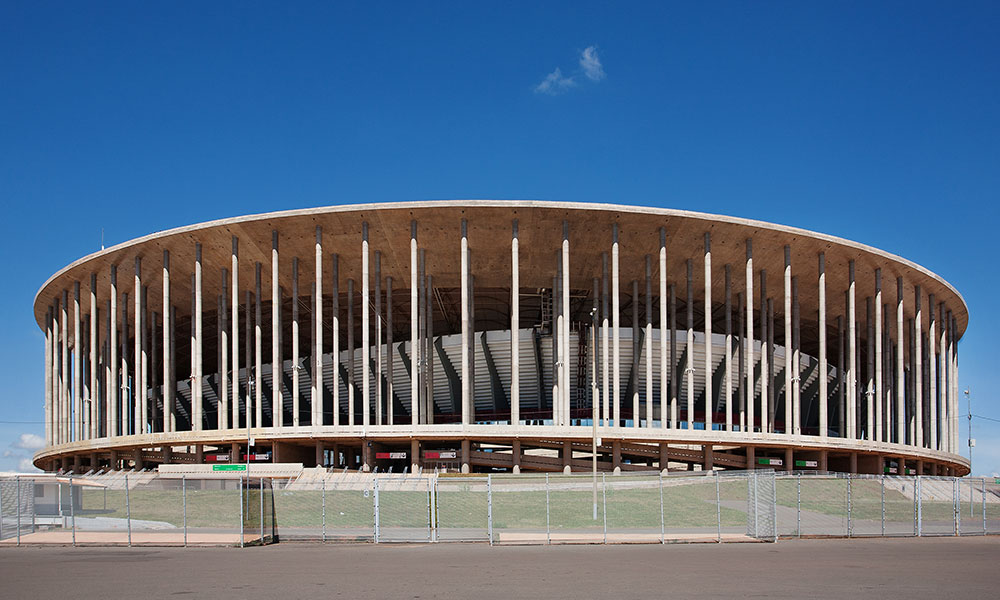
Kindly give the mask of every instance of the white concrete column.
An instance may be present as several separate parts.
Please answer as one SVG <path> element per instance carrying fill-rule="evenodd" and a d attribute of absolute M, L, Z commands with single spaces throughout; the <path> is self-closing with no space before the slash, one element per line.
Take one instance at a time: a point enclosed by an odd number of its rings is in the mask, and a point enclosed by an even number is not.
<path fill-rule="evenodd" d="M 376 250 L 374 254 L 374 268 L 375 272 L 374 281 L 375 288 L 374 292 L 375 338 L 374 342 L 375 356 L 375 375 L 374 379 L 375 397 L 375 413 L 374 424 L 379 425 L 383 424 L 383 398 L 382 389 L 383 365 L 382 310 L 381 267 L 381 252 Z"/>
<path fill-rule="evenodd" d="M 801 369 L 800 305 L 798 291 L 798 276 L 792 276 L 792 283 L 792 361 L 793 370 L 792 411 L 793 417 L 792 434 L 801 436 L 802 412 L 801 389 L 802 391 Z"/>
<path fill-rule="evenodd" d="M 939 450 L 938 443 L 939 439 L 938 428 L 939 417 L 937 399 L 937 380 L 936 337 L 937 333 L 936 322 L 935 299 L 934 294 L 929 294 L 928 301 L 929 317 L 927 358 L 929 371 L 929 395 L 928 399 L 929 417 L 929 447 L 933 450 Z"/>
<path fill-rule="evenodd" d="M 609 308 L 608 252 L 602 252 L 602 319 L 601 323 L 602 365 L 601 369 L 602 383 L 602 411 L 600 417 L 603 426 L 608 426 L 610 419 L 610 382 L 611 364 L 609 352 L 609 323 L 610 319 Z"/>
<path fill-rule="evenodd" d="M 705 423 L 706 431 L 712 431 L 715 405 L 715 393 L 713 389 L 713 357 L 712 334 L 712 277 L 711 254 L 711 233 L 705 232 L 704 237 L 704 330 L 705 338 L 704 342 L 705 396 Z"/>
<path fill-rule="evenodd" d="M 44 418 L 45 440 L 46 446 L 50 446 L 54 445 L 54 438 L 53 434 L 54 430 L 52 419 L 53 381 L 53 355 L 52 351 L 53 343 L 53 336 L 52 307 L 47 310 L 46 316 L 45 343 L 45 366 L 44 375 L 45 379 L 44 392 L 45 411 Z"/>
<path fill-rule="evenodd" d="M 666 234 L 665 227 L 660 227 L 659 266 L 658 272 L 659 280 L 659 331 L 660 335 L 659 346 L 660 372 L 660 392 L 659 396 L 661 428 L 668 428 L 668 411 L 669 397 L 668 390 L 667 335 L 667 300 L 666 257 Z"/>
<path fill-rule="evenodd" d="M 856 366 L 858 358 L 857 347 L 856 285 L 855 278 L 855 260 L 850 260 L 849 265 L 848 313 L 848 334 L 849 338 L 848 353 L 848 379 L 847 386 L 848 394 L 847 407 L 848 419 L 847 436 L 853 440 L 858 439 L 858 419 L 856 410 L 858 393 L 858 375 Z"/>
<path fill-rule="evenodd" d="M 766 269 L 760 269 L 760 321 L 761 355 L 760 366 L 761 370 L 760 381 L 761 397 L 760 410 L 761 433 L 771 432 L 770 411 L 773 406 L 769 406 L 770 372 L 768 336 L 769 330 L 768 326 L 767 295 L 766 283 L 767 279 Z"/>
<path fill-rule="evenodd" d="M 784 380 L 784 418 L 785 422 L 784 433 L 788 434 L 795 433 L 795 415 L 793 410 L 794 402 L 793 384 L 792 337 L 791 256 L 791 249 L 789 245 L 785 245 L 784 250 L 784 355 L 783 363 L 785 375 Z"/>
<path fill-rule="evenodd" d="M 725 267 L 725 324 L 724 367 L 725 420 L 724 431 L 733 431 L 733 407 L 732 403 L 733 391 L 732 354 L 732 294 L 731 265 L 727 263 Z"/>
<path fill-rule="evenodd" d="M 570 358 L 570 281 L 569 264 L 570 250 L 568 221 L 563 219 L 562 228 L 562 242 L 561 249 L 562 283 L 561 287 L 562 295 L 562 330 L 560 334 L 563 346 L 562 363 L 563 378 L 564 384 L 561 388 L 562 394 L 562 409 L 563 425 L 569 425 L 571 421 L 570 398 L 571 379 Z"/>
<path fill-rule="evenodd" d="M 361 314 L 362 332 L 362 423 L 366 429 L 370 424 L 370 405 L 371 401 L 370 390 L 370 307 L 369 303 L 370 291 L 368 223 L 362 222 L 362 246 L 361 250 L 362 258 Z"/>
<path fill-rule="evenodd" d="M 880 442 L 884 441 L 884 421 L 883 406 L 885 399 L 883 380 L 883 349 L 882 345 L 883 333 L 882 292 L 881 269 L 877 268 L 875 272 L 875 297 L 874 301 L 875 321 L 874 327 L 875 331 L 874 340 L 875 366 L 874 382 L 875 414 L 875 441 Z"/>
<path fill-rule="evenodd" d="M 897 281 L 896 337 L 896 381 L 895 385 L 896 391 L 896 442 L 903 445 L 906 441 L 904 366 L 904 316 L 903 293 L 903 278 L 898 276 Z"/>
<path fill-rule="evenodd" d="M 72 394 L 73 398 L 72 413 L 73 430 L 72 437 L 73 441 L 80 441 L 84 439 L 84 421 L 82 381 L 83 347 L 81 330 L 80 282 L 74 282 L 74 323 L 72 355 L 73 367 L 72 382 Z"/>
<path fill-rule="evenodd" d="M 818 260 L 818 290 L 819 298 L 818 302 L 819 364 L 819 437 L 828 437 L 828 376 L 829 372 L 827 358 L 827 337 L 826 302 L 825 253 L 819 253 Z"/>
<path fill-rule="evenodd" d="M 638 280 L 633 279 L 632 282 L 632 318 L 631 323 L 633 356 L 631 374 L 632 372 L 632 413 L 633 427 L 638 427 L 641 418 L 639 390 L 641 375 L 640 366 L 641 357 L 640 334 L 641 332 L 639 320 L 639 308 L 641 301 Z"/>
<path fill-rule="evenodd" d="M 511 425 L 518 426 L 520 418 L 519 371 L 519 325 L 520 321 L 519 312 L 519 256 L 518 219 L 513 219 L 512 224 L 511 253 L 511 348 L 511 372 L 510 395 Z"/>
<path fill-rule="evenodd" d="M 678 400 L 679 382 L 676 373 L 678 367 L 676 349 L 677 344 L 676 333 L 676 284 L 670 284 L 669 289 L 669 332 L 670 344 L 669 348 L 670 378 L 670 428 L 675 429 L 679 428 L 678 417 Z"/>
<path fill-rule="evenodd" d="M 951 405 L 949 414 L 951 415 L 952 434 L 951 436 L 953 453 L 959 453 L 959 441 L 961 438 L 959 431 L 959 405 L 960 393 L 959 388 L 958 343 L 957 322 L 953 315 L 952 311 L 948 311 L 949 333 L 950 340 L 949 345 L 949 352 L 951 373 L 949 380 L 951 388 Z"/>
<path fill-rule="evenodd" d="M 58 415 L 60 435 L 59 442 L 64 443 L 72 441 L 71 435 L 72 423 L 70 384 L 70 363 L 68 314 L 69 296 L 67 290 L 63 290 L 60 323 L 61 327 L 60 396 Z"/>
<path fill-rule="evenodd" d="M 652 333 L 652 270 L 651 255 L 647 254 L 645 258 L 645 301 L 646 306 L 644 342 L 645 350 L 645 381 L 646 391 L 645 395 L 646 411 L 646 427 L 653 427 L 654 417 L 653 372 L 653 363 L 654 341 Z"/>
<path fill-rule="evenodd" d="M 90 440 L 99 437 L 98 384 L 98 344 L 99 310 L 97 304 L 97 289 L 96 274 L 91 273 L 90 286 L 89 339 L 88 345 L 90 366 L 89 381 L 86 410 L 89 426 L 87 435 Z"/>
<path fill-rule="evenodd" d="M 620 342 L 620 293 L 619 246 L 619 235 L 618 224 L 614 223 L 612 233 L 612 275 L 611 279 L 612 293 L 612 378 L 613 400 L 613 421 L 612 426 L 617 427 L 621 425 L 621 388 L 620 383 L 621 377 Z"/>
<path fill-rule="evenodd" d="M 410 318 L 411 410 L 411 423 L 415 425 L 420 423 L 418 366 L 419 362 L 419 348 L 418 263 L 417 222 L 412 219 L 411 224 L 410 255 Z M 467 245 L 465 220 L 463 220 L 461 246 L 462 264 L 461 268 L 462 296 L 463 369 L 462 380 L 462 423 L 466 424 L 468 420 L 467 404 L 468 394 L 466 389 L 467 383 L 467 351 L 466 347 L 467 331 L 467 282 L 466 255 Z"/>
<path fill-rule="evenodd" d="M 228 358 L 229 354 L 228 314 L 227 307 L 229 273 L 227 268 L 220 268 L 220 288 L 221 293 L 217 295 L 217 330 L 218 336 L 217 353 L 219 384 L 219 390 L 217 412 L 217 430 L 225 430 L 229 429 L 229 362 Z"/>
<path fill-rule="evenodd" d="M 292 424 L 295 428 L 300 426 L 300 390 L 299 375 L 300 367 L 299 362 L 300 358 L 299 323 L 299 299 L 298 258 L 293 256 L 292 263 L 292 320 L 291 324 L 292 376 Z"/>
<path fill-rule="evenodd" d="M 386 374 L 387 384 L 386 388 L 387 404 L 386 410 L 387 414 L 387 425 L 394 425 L 394 392 L 393 373 L 394 357 L 393 322 L 392 318 L 393 308 L 393 301 L 392 297 L 393 285 L 393 278 L 389 275 L 386 279 L 386 320 L 387 342 L 387 353 Z"/>
<path fill-rule="evenodd" d="M 119 419 L 118 410 L 120 402 L 121 390 L 120 368 L 118 358 L 118 331 L 117 298 L 118 294 L 117 285 L 117 265 L 110 265 L 110 308 L 108 317 L 110 321 L 109 351 L 110 355 L 109 363 L 110 373 L 106 391 L 108 408 L 108 437 L 114 437 L 118 435 L 118 423 Z"/>
<path fill-rule="evenodd" d="M 202 272 L 202 247 L 201 243 L 195 243 L 195 259 L 193 281 L 194 308 L 192 317 L 194 325 L 194 337 L 191 352 L 193 356 L 192 389 L 192 406 L 193 418 L 192 429 L 197 432 L 203 429 L 204 414 L 203 395 L 203 344 L 202 327 L 203 323 Z"/>
<path fill-rule="evenodd" d="M 941 301 L 938 305 L 938 313 L 940 334 L 938 354 L 937 358 L 940 383 L 938 392 L 940 428 L 941 432 L 940 449 L 944 451 L 950 451 L 951 438 L 950 425 L 950 408 L 947 403 L 948 393 L 948 370 L 946 358 L 947 340 L 947 335 L 949 328 L 949 323 L 945 318 L 945 303 Z"/>
<path fill-rule="evenodd" d="M 745 386 L 746 390 L 746 426 L 748 432 L 753 433 L 755 429 L 755 409 L 754 405 L 755 393 L 754 366 L 753 309 L 753 274 L 752 239 L 746 239 L 746 266 L 745 287 L 746 309 L 746 329 L 744 343 L 746 350 L 746 381 Z"/>
<path fill-rule="evenodd" d="M 915 301 L 915 321 L 914 344 L 915 350 L 914 367 L 914 398 L 915 438 L 914 445 L 918 447 L 924 447 L 923 414 L 923 358 L 922 354 L 923 338 L 922 330 L 923 326 L 921 288 L 918 284 L 914 289 Z"/>
<path fill-rule="evenodd" d="M 332 264 L 332 351 L 331 355 L 333 376 L 332 389 L 332 396 L 333 426 L 340 426 L 340 409 L 341 357 L 340 334 L 341 324 L 340 320 L 341 316 L 339 282 L 339 254 L 332 254 Z"/>
<path fill-rule="evenodd" d="M 322 405 L 322 393 L 323 371 L 322 355 L 323 343 L 323 327 L 322 276 L 323 272 L 322 227 L 317 225 L 315 233 L 315 287 L 313 297 L 313 342 L 312 361 L 313 361 L 311 398 L 312 416 L 311 423 L 313 427 L 323 424 Z"/>
<path fill-rule="evenodd" d="M 866 298 L 866 315 L 867 359 L 865 395 L 866 399 L 866 423 L 865 440 L 874 441 L 876 393 L 874 387 L 874 342 L 875 332 L 873 318 L 873 300 L 870 296 Z"/>
<path fill-rule="evenodd" d="M 170 358 L 172 354 L 170 341 L 171 337 L 171 331 L 174 325 L 171 319 L 170 278 L 170 272 L 169 251 L 163 250 L 163 287 L 162 291 L 163 329 L 162 333 L 163 365 L 162 377 L 163 385 L 164 415 L 164 430 L 171 432 L 176 430 L 176 419 L 173 390 L 174 386 L 171 377 L 173 366 Z"/>
<path fill-rule="evenodd" d="M 279 275 L 279 236 L 277 230 L 272 230 L 271 275 L 271 364 L 272 394 L 271 405 L 272 417 L 271 422 L 274 427 L 284 427 L 282 390 L 283 368 L 281 341 L 281 293 Z M 196 318 L 200 321 L 200 309 Z M 200 269 L 200 259 L 197 267 Z"/>
<path fill-rule="evenodd" d="M 136 368 L 140 374 L 141 385 L 139 389 L 141 395 L 138 397 L 140 420 L 142 427 L 142 432 L 155 430 L 155 426 L 150 417 L 150 402 L 147 394 L 150 390 L 149 378 L 151 374 L 148 347 L 152 333 L 148 331 L 148 319 L 149 315 L 148 302 L 148 285 L 142 285 L 141 290 L 140 313 L 139 321 L 142 327 L 136 333 L 140 340 L 141 356 L 140 366 Z"/>
<path fill-rule="evenodd" d="M 254 344 L 255 360 L 254 377 L 254 407 L 253 426 L 258 427 L 263 427 L 262 379 L 263 351 L 262 312 L 261 302 L 262 284 L 262 262 L 255 261 L 255 295 Z"/>
<path fill-rule="evenodd" d="M 462 424 L 467 425 L 470 421 L 470 405 L 472 401 L 470 386 L 469 327 L 469 273 L 467 221 L 462 218 L 461 225 L 460 256 L 461 278 L 461 317 L 462 339 L 461 363 L 462 409 Z"/>
<path fill-rule="evenodd" d="M 347 281 L 347 377 L 346 387 L 348 394 L 347 400 L 348 408 L 347 414 L 348 418 L 348 425 L 353 427 L 356 423 L 355 406 L 356 401 L 355 396 L 355 355 L 354 298 L 354 279 L 350 277 Z"/>
<path fill-rule="evenodd" d="M 426 277 L 424 306 L 425 318 L 425 325 L 423 351 L 426 358 L 424 362 L 425 366 L 426 381 L 424 386 L 426 398 L 425 407 L 422 413 L 427 424 L 434 424 L 434 355 L 433 338 L 434 334 L 433 325 L 433 276 L 427 272 Z M 421 252 L 423 259 L 426 253 Z"/>
<path fill-rule="evenodd" d="M 231 357 L 232 361 L 231 372 L 231 398 L 230 407 L 231 415 L 230 420 L 231 428 L 235 429 L 239 427 L 239 321 L 239 271 L 238 240 L 237 236 L 232 236 L 231 273 L 231 315 L 230 319 Z"/>
<path fill-rule="evenodd" d="M 687 411 L 687 430 L 691 432 L 694 428 L 694 346 L 693 313 L 693 263 L 692 259 L 687 259 L 686 264 L 687 285 L 686 308 L 687 321 L 686 334 L 686 359 L 685 374 L 687 397 L 686 407 Z"/>
<path fill-rule="evenodd" d="M 133 305 L 134 313 L 133 318 L 134 322 L 133 331 L 134 344 L 133 385 L 132 383 L 134 434 L 144 433 L 145 413 L 145 383 L 143 379 L 143 368 L 144 358 L 142 338 L 143 324 L 142 288 L 141 277 L 141 258 L 135 257 L 134 293 Z"/>

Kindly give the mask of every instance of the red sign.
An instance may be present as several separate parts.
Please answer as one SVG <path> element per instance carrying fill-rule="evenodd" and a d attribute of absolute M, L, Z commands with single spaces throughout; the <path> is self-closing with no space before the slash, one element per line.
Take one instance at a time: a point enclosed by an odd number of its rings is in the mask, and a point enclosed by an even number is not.
<path fill-rule="evenodd" d="M 407 458 L 407 452 L 376 452 L 376 459 L 383 459 L 398 460 Z"/>

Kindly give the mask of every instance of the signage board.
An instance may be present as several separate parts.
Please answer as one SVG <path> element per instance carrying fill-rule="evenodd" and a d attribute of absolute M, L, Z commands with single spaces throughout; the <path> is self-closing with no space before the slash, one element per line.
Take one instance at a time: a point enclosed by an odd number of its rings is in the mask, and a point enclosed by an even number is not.
<path fill-rule="evenodd" d="M 376 452 L 376 459 L 402 460 L 407 458 L 407 452 Z"/>
<path fill-rule="evenodd" d="M 814 460 L 794 460 L 794 467 L 818 468 L 818 461 Z"/>
<path fill-rule="evenodd" d="M 425 459 L 453 459 L 457 458 L 457 451 L 425 451 L 424 456 Z"/>
<path fill-rule="evenodd" d="M 209 463 L 228 463 L 230 460 L 230 454 L 209 454 L 205 456 L 205 461 Z"/>
<path fill-rule="evenodd" d="M 783 460 L 779 458 L 757 458 L 757 464 L 771 466 L 779 466 L 783 465 Z"/>
<path fill-rule="evenodd" d="M 247 465 L 243 464 L 214 464 L 212 470 L 216 472 L 223 471 L 247 471 Z"/>

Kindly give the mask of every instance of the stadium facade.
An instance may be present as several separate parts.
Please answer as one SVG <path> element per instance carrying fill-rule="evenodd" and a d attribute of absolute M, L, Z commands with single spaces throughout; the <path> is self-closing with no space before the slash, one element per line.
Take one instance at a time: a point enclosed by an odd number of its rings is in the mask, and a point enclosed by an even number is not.
<path fill-rule="evenodd" d="M 686 211 L 601 204 L 474 200 L 351 205 L 271 213 L 210 222 L 153 234 L 86 256 L 54 274 L 35 295 L 34 317 L 45 334 L 45 446 L 33 459 L 40 469 L 81 471 L 174 463 L 303 462 L 383 471 L 434 467 L 470 471 L 569 471 L 606 470 L 778 468 L 869 473 L 967 475 L 970 463 L 958 454 L 958 343 L 968 324 L 968 310 L 960 294 L 943 279 L 917 264 L 863 244 L 786 226 Z"/>

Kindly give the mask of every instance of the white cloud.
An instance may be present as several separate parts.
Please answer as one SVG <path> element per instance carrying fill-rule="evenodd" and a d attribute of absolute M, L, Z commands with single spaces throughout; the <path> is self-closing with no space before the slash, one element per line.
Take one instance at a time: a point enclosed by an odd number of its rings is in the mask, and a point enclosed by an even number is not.
<path fill-rule="evenodd" d="M 37 450 L 45 447 L 45 441 L 42 437 L 35 434 L 26 433 L 28 434 L 21 434 L 18 440 L 12 443 L 11 446 L 15 448 L 27 450 Z"/>
<path fill-rule="evenodd" d="M 588 46 L 582 53 L 579 62 L 580 66 L 583 70 L 586 77 L 593 81 L 599 81 L 605 78 L 606 75 L 604 71 L 595 46 Z"/>
<path fill-rule="evenodd" d="M 535 92 L 551 95 L 557 95 L 562 93 L 575 86 L 576 82 L 572 76 L 566 78 L 562 74 L 561 69 L 557 68 L 547 76 L 535 87 Z"/>
<path fill-rule="evenodd" d="M 35 467 L 31 460 L 32 459 L 25 458 L 20 461 L 18 465 L 18 470 L 22 472 L 40 472 L 40 470 Z"/>
<path fill-rule="evenodd" d="M 4 450 L 4 451 L 0 457 L 1 458 L 10 458 L 21 457 L 22 455 L 11 450 Z"/>

